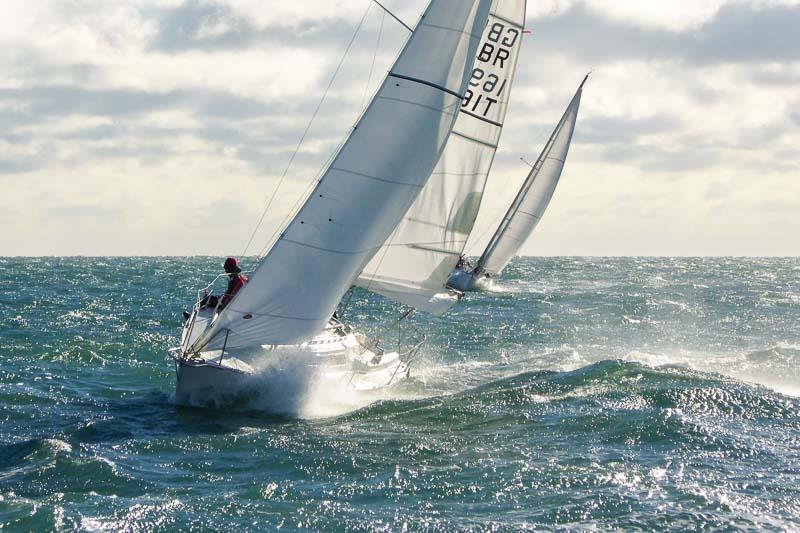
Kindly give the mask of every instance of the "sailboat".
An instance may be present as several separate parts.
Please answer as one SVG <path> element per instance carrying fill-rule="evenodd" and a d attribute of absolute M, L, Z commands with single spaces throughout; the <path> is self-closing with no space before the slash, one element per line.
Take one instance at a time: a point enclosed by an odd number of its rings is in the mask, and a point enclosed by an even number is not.
<path fill-rule="evenodd" d="M 583 87 L 588 78 L 588 73 L 580 85 L 536 162 L 532 167 L 521 187 L 482 254 L 473 267 L 461 260 L 449 277 L 448 286 L 460 291 L 479 290 L 488 288 L 516 254 L 537 226 L 550 202 L 560 178 L 570 146 L 577 118 Z"/>
<path fill-rule="evenodd" d="M 202 289 L 184 326 L 180 346 L 170 351 L 176 366 L 176 401 L 193 403 L 206 395 L 238 394 L 258 385 L 259 365 L 287 358 L 313 363 L 325 358 L 365 386 L 386 386 L 407 374 L 408 366 L 397 352 L 386 353 L 379 345 L 332 318 L 337 305 L 370 260 L 379 251 L 426 184 L 449 139 L 473 70 L 473 65 L 492 2 L 488 0 L 431 0 L 388 74 L 349 135 L 302 206 L 274 240 L 244 286 L 223 309 L 203 307 Z M 411 347 L 411 357 L 419 347 L 418 342 Z"/>
<path fill-rule="evenodd" d="M 526 0 L 495 0 L 476 57 L 475 63 L 453 132 L 428 182 L 389 238 L 355 281 L 358 286 L 417 309 L 440 316 L 457 302 L 462 293 L 446 286 L 449 277 L 464 249 L 477 216 L 489 172 L 500 140 L 524 32 Z"/>

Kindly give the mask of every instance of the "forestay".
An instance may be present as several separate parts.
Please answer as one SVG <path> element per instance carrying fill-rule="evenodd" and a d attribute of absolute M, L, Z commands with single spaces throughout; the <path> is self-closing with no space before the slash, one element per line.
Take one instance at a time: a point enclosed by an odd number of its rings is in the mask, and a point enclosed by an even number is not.
<path fill-rule="evenodd" d="M 505 118 L 522 38 L 526 0 L 495 0 L 476 55 L 475 63 L 456 124 L 439 161 L 426 185 L 394 232 L 358 278 L 357 285 L 425 311 L 440 315 L 458 300 L 444 288 L 449 275 L 463 251 L 477 216 L 489 171 L 497 148 Z"/>
<path fill-rule="evenodd" d="M 491 0 L 432 0 L 415 30 L 367 109 L 309 197 L 258 266 L 248 283 L 202 336 L 190 347 L 191 351 L 210 349 L 297 343 L 308 339 L 323 329 L 341 298 L 367 263 L 389 236 L 425 184 L 445 145 L 456 118 L 458 106 L 466 89 L 474 58 L 491 4 Z"/>
<path fill-rule="evenodd" d="M 556 189 L 569 149 L 577 118 L 582 90 L 588 76 L 582 82 L 565 112 L 515 198 L 497 230 L 477 264 L 475 269 L 475 273 L 499 274 L 518 251 L 533 231 L 544 213 Z"/>

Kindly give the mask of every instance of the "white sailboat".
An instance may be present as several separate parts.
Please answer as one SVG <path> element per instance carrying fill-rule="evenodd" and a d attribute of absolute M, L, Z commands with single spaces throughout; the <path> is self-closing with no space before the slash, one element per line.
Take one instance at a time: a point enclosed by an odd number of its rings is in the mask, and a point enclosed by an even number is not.
<path fill-rule="evenodd" d="M 461 261 L 448 279 L 448 286 L 460 291 L 477 290 L 489 287 L 512 259 L 534 230 L 541 219 L 551 200 L 562 172 L 570 146 L 577 118 L 583 86 L 588 78 L 588 74 L 583 80 L 540 155 L 479 259 L 473 268 Z"/>
<path fill-rule="evenodd" d="M 428 182 L 391 236 L 368 264 L 356 281 L 357 285 L 412 307 L 438 315 L 443 313 L 459 300 L 461 293 L 446 287 L 447 280 L 464 249 L 478 213 L 486 182 L 502 132 L 522 41 L 526 6 L 526 0 L 495 0 L 479 47 L 466 94 L 450 139 Z"/>
<path fill-rule="evenodd" d="M 492 2 L 488 0 L 431 0 L 392 68 L 351 133 L 293 219 L 285 227 L 251 275 L 250 280 L 222 310 L 203 308 L 200 296 L 185 326 L 180 347 L 172 351 L 177 373 L 176 401 L 192 402 L 200 396 L 228 391 L 238 393 L 260 385 L 257 378 L 260 362 L 288 357 L 313 363 L 326 359 L 365 387 L 388 385 L 408 372 L 398 352 L 387 353 L 331 318 L 340 300 L 372 257 L 377 253 L 426 184 L 448 141 L 472 72 L 474 60 Z"/>

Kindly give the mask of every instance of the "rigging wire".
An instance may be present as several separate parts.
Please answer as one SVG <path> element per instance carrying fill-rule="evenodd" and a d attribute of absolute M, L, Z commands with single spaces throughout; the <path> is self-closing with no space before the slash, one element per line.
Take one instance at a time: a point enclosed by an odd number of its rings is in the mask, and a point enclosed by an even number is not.
<path fill-rule="evenodd" d="M 263 223 L 265 217 L 275 198 L 304 142 L 306 137 L 318 114 L 335 80 L 338 75 L 349 52 L 358 35 L 373 4 L 369 3 L 331 78 L 317 106 L 285 168 L 277 185 L 273 191 L 261 215 L 259 220 L 248 241 L 241 255 L 245 256 L 257 233 Z M 285 218 L 284 220 L 279 227 L 283 226 L 285 222 Z"/>
<path fill-rule="evenodd" d="M 349 290 L 348 291 L 348 296 L 346 301 L 342 309 L 341 313 L 341 317 L 344 317 L 347 310 L 352 299 L 354 291 L 355 286 L 351 286 Z"/>
<path fill-rule="evenodd" d="M 387 13 L 410 32 L 413 32 L 413 29 L 392 12 L 383 5 L 377 0 L 373 0 L 378 6 L 382 8 L 385 13 Z"/>

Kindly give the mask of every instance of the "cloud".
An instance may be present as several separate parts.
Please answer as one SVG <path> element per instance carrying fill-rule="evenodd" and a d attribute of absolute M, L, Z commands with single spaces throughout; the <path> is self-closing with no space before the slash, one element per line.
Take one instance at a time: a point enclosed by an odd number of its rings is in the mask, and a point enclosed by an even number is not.
<path fill-rule="evenodd" d="M 547 15 L 531 22 L 537 44 L 547 52 L 562 55 L 568 54 L 589 61 L 644 59 L 669 59 L 698 64 L 721 63 L 756 63 L 766 61 L 800 61 L 800 39 L 796 39 L 796 29 L 800 19 L 800 5 L 760 5 L 749 3 L 733 3 L 722 6 L 715 16 L 697 28 L 690 28 L 679 31 L 644 26 L 606 16 L 600 16 L 585 3 L 575 3 L 566 11 L 552 15 Z"/>
<path fill-rule="evenodd" d="M 258 32 L 245 20 L 237 15 L 230 7 L 223 5 L 190 1 L 173 8 L 160 10 L 156 16 L 158 20 L 158 32 L 151 45 L 152 49 L 173 52 L 197 49 L 244 48 L 258 38 Z"/>
<path fill-rule="evenodd" d="M 280 177 L 369 2 L 358 0 L 267 3 L 260 0 L 25 1 L 9 0 L 0 4 L 0 69 L 0 186 L 13 195 L 13 207 L 4 210 L 3 222 L 16 230 L 0 232 L 0 244 L 7 253 L 238 253 Z M 793 36 L 800 23 L 798 2 L 718 0 L 647 4 L 631 0 L 546 0 L 528 3 L 530 36 L 526 37 L 506 126 L 476 234 L 489 233 L 528 171 L 518 157 L 535 158 L 587 70 L 596 69 L 586 87 L 572 149 L 551 209 L 523 253 L 738 253 L 796 253 L 800 205 L 800 115 L 796 90 L 800 77 L 800 41 Z M 346 134 L 408 34 L 373 5 L 265 221 L 263 243 L 307 188 Z M 387 0 L 387 5 L 413 26 L 427 0 Z M 203 238 L 172 238 L 173 228 L 182 228 Z M 768 243 L 757 236 L 767 230 L 776 234 Z M 80 231 L 63 231 L 67 219 Z"/>
<path fill-rule="evenodd" d="M 582 121 L 580 130 L 576 131 L 574 138 L 575 142 L 599 144 L 618 143 L 631 144 L 644 135 L 668 132 L 680 127 L 680 119 L 673 116 L 659 115 L 643 118 L 632 118 L 601 116 L 592 117 Z"/>
<path fill-rule="evenodd" d="M 22 89 L 0 89 L 0 102 L 15 103 L 26 110 L 29 117 L 43 117 L 78 114 L 117 117 L 143 114 L 164 109 L 189 108 L 199 115 L 212 118 L 256 118 L 267 113 L 269 109 L 268 104 L 253 99 L 222 92 L 206 91 L 176 91 L 154 92 L 124 88 L 100 89 L 87 89 L 75 86 L 35 86 Z"/>

